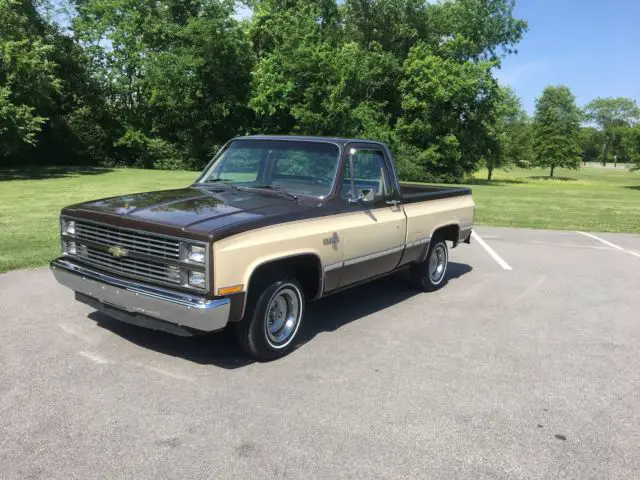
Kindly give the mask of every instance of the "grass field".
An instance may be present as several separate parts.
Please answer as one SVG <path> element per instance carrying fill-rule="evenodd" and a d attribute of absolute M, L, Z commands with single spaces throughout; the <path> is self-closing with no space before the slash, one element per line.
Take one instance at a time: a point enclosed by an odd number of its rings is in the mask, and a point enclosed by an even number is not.
<path fill-rule="evenodd" d="M 494 172 L 494 180 L 488 185 L 485 180 L 487 172 L 479 172 L 472 188 L 477 207 L 476 223 L 488 225 L 600 232 L 627 232 L 640 233 L 640 171 L 630 172 L 622 168 L 614 169 L 593 168 L 589 167 L 574 171 L 559 169 L 555 171 L 555 179 L 547 179 L 548 171 L 536 169 L 513 169 L 508 172 Z"/>
<path fill-rule="evenodd" d="M 487 172 L 479 172 L 472 186 L 477 208 L 476 222 L 484 225 L 578 230 L 640 233 L 640 172 L 630 173 L 622 169 L 585 168 L 579 171 L 556 170 L 557 179 L 546 179 L 547 171 L 514 169 L 508 172 L 495 172 L 493 181 L 488 185 L 484 180 Z M 197 176 L 196 172 L 177 172 L 124 169 L 107 170 L 50 168 L 31 171 L 0 170 L 0 271 L 44 265 L 59 253 L 58 214 L 63 206 L 86 200 L 127 193 L 179 187 L 190 184 Z"/>
<path fill-rule="evenodd" d="M 85 200 L 101 198 L 120 194 L 184 186 L 194 181 L 197 176 L 197 172 L 139 170 L 131 169 L 102 170 L 86 169 L 75 170 L 53 168 L 42 172 L 41 178 L 32 171 L 27 172 L 0 170 L 0 272 L 18 268 L 41 266 L 58 255 L 60 249 L 58 215 L 62 207 Z"/>

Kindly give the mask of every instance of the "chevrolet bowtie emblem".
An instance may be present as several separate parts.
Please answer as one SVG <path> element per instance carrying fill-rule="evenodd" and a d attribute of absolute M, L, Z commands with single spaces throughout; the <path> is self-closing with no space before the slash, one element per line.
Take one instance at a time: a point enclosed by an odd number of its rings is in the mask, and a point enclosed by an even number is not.
<path fill-rule="evenodd" d="M 109 247 L 108 252 L 114 257 L 119 258 L 124 256 L 127 254 L 127 250 L 119 246 L 113 246 Z"/>

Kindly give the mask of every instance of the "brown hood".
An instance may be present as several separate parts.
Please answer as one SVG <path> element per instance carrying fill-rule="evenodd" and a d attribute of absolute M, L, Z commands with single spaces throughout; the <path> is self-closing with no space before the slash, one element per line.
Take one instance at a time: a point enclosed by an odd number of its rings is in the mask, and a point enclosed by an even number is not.
<path fill-rule="evenodd" d="M 63 209 L 63 214 L 126 227 L 152 231 L 159 233 L 195 238 L 227 236 L 245 230 L 283 221 L 317 215 L 318 205 L 306 205 L 275 192 L 256 190 L 239 190 L 229 187 L 218 186 L 214 187 L 192 187 L 181 189 L 141 193 L 108 198 L 77 204 Z"/>

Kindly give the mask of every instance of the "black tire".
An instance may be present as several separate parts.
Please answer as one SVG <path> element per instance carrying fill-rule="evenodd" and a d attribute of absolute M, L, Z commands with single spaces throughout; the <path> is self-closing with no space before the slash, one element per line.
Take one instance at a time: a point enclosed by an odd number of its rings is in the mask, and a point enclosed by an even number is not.
<path fill-rule="evenodd" d="M 285 274 L 280 275 L 272 274 L 256 282 L 249 292 L 248 304 L 243 319 L 235 324 L 235 332 L 240 345 L 247 354 L 259 361 L 269 361 L 285 356 L 296 347 L 295 338 L 300 330 L 300 326 L 303 320 L 306 306 L 304 292 L 298 281 L 293 276 Z M 286 305 L 283 320 L 276 315 L 275 319 L 269 315 L 281 311 L 282 305 Z M 292 317 L 296 317 L 295 324 L 287 335 L 286 329 Z M 274 331 L 272 327 L 277 326 L 282 322 L 282 329 Z M 282 339 L 278 342 L 278 334 L 282 334 Z M 293 305 L 297 300 L 297 312 Z"/>
<path fill-rule="evenodd" d="M 434 291 L 443 287 L 447 281 L 447 271 L 449 256 L 449 251 L 445 239 L 434 238 L 430 244 L 425 260 L 423 262 L 413 265 L 410 272 L 413 284 L 419 289 L 426 292 Z M 435 274 L 431 268 L 434 257 L 438 267 L 443 259 L 442 271 Z"/>

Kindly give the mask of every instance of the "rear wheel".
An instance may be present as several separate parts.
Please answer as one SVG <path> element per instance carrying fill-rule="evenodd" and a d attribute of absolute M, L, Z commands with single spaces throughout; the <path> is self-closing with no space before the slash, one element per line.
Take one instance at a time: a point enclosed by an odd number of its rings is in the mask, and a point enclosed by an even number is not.
<path fill-rule="evenodd" d="M 436 238 L 431 243 L 425 260 L 421 263 L 412 266 L 411 271 L 412 280 L 417 287 L 424 291 L 434 291 L 442 287 L 446 282 L 446 276 L 448 264 L 448 248 L 445 240 Z"/>
<path fill-rule="evenodd" d="M 304 313 L 305 305 L 305 299 L 303 290 L 295 278 L 286 275 L 279 279 L 275 276 L 270 276 L 262 281 L 257 282 L 249 293 L 250 297 L 245 314 L 242 320 L 235 325 L 236 334 L 240 344 L 247 354 L 260 361 L 272 360 L 287 355 L 295 346 L 294 340 L 299 330 Z"/>

